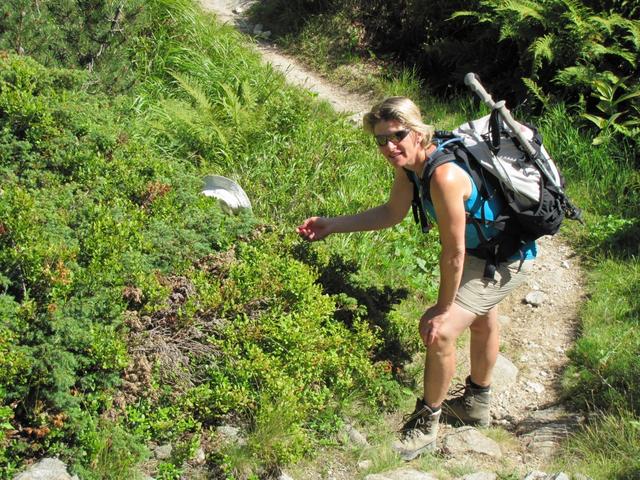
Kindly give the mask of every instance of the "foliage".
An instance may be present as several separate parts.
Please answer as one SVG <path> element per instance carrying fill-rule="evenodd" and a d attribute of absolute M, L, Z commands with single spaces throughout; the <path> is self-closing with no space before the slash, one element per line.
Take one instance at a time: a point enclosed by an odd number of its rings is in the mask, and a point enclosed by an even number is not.
<path fill-rule="evenodd" d="M 387 232 L 345 235 L 308 247 L 293 237 L 293 227 L 304 216 L 353 212 L 383 202 L 392 178 L 369 138 L 308 93 L 286 87 L 281 77 L 244 48 L 240 35 L 211 21 L 188 0 L 159 0 L 124 4 L 126 34 L 114 30 L 99 57 L 112 3 L 94 2 L 81 12 L 73 2 L 28 3 L 10 4 L 25 9 L 24 22 L 40 21 L 53 42 L 36 46 L 36 33 L 11 12 L 0 31 L 3 48 L 15 49 L 18 31 L 31 34 L 30 52 L 42 63 L 24 55 L 2 54 L 0 61 L 0 160 L 4 180 L 0 194 L 0 473 L 10 477 L 25 459 L 50 452 L 68 460 L 83 478 L 134 478 L 136 465 L 149 454 L 138 445 L 167 441 L 175 447 L 171 457 L 157 466 L 157 478 L 180 478 L 201 440 L 209 441 L 208 469 L 237 479 L 264 475 L 312 450 L 315 442 L 334 433 L 352 401 L 374 410 L 396 406 L 400 389 L 393 378 L 407 355 L 419 348 L 414 321 L 436 293 L 437 238 L 420 236 L 410 218 Z M 587 207 L 588 234 L 577 234 L 581 247 L 595 264 L 607 256 L 606 274 L 592 282 L 594 318 L 608 318 L 597 327 L 585 320 L 585 334 L 572 354 L 574 366 L 567 383 L 578 402 L 603 406 L 633 390 L 635 335 L 626 335 L 624 345 L 616 344 L 613 332 L 628 331 L 637 307 L 632 288 L 619 280 L 636 277 L 635 265 L 618 267 L 637 254 L 638 176 L 631 145 L 610 140 L 593 147 L 557 101 L 540 121 L 547 144 L 561 163 L 580 205 Z M 345 31 L 326 48 L 364 55 L 373 31 L 365 26 L 407 10 L 415 20 L 429 16 L 431 46 L 458 29 L 479 32 L 467 16 L 446 22 L 455 9 L 468 8 L 454 3 L 428 10 L 423 2 L 351 4 L 358 20 L 353 22 L 338 1 L 282 3 L 282 14 L 337 12 L 339 17 L 312 19 L 308 32 L 344 27 Z M 231 176 L 244 186 L 264 227 L 251 215 L 227 216 L 214 201 L 199 194 L 203 174 Z M 614 110 L 631 108 L 634 76 L 610 67 L 595 104 L 582 89 L 585 106 L 608 120 Z M 476 112 L 467 99 L 446 107 L 430 98 L 419 99 L 431 122 L 450 128 Z M 386 87 L 388 92 L 419 97 L 424 85 L 408 70 Z M 234 449 L 216 433 L 216 426 L 229 423 L 240 427 L 247 442 Z M 420 39 L 422 24 L 400 23 L 395 31 Z M 590 8 L 628 13 L 620 2 L 602 2 Z M 611 122 L 612 128 L 634 128 L 620 115 Z M 539 97 L 551 99 L 550 85 L 540 82 Z M 117 72 L 122 83 L 111 85 L 107 72 Z M 636 391 L 623 404 L 637 410 Z M 56 12 L 73 13 L 62 27 Z M 70 54 L 67 39 L 82 47 Z M 597 299 L 616 298 L 615 308 Z M 89 72 L 86 54 L 97 58 Z M 505 50 L 498 59 L 505 61 L 514 50 Z M 508 63 L 488 62 L 498 70 Z"/>
<path fill-rule="evenodd" d="M 510 42 L 516 45 L 520 71 L 531 89 L 542 90 L 554 95 L 561 93 L 567 98 L 574 99 L 591 94 L 600 101 L 595 105 L 600 112 L 599 116 L 590 115 L 586 117 L 606 133 L 613 132 L 632 139 L 637 135 L 638 115 L 637 91 L 640 72 L 638 68 L 638 54 L 640 50 L 640 22 L 615 12 L 595 12 L 580 2 L 572 0 L 554 0 L 545 2 L 513 1 L 489 1 L 481 2 L 481 9 L 477 11 L 458 11 L 452 17 L 471 16 L 487 27 L 499 25 L 499 42 Z M 592 102 L 588 100 L 582 107 L 583 111 L 590 111 Z M 560 93 L 557 86 L 563 87 Z"/>
<path fill-rule="evenodd" d="M 347 202 L 355 209 L 380 201 L 390 176 L 382 160 L 371 161 L 371 141 L 300 90 L 285 90 L 282 79 L 243 48 L 238 35 L 196 13 L 189 1 L 149 2 L 144 13 L 154 19 L 153 37 L 136 37 L 136 74 L 145 79 L 136 91 L 121 96 L 95 93 L 109 89 L 100 84 L 88 94 L 86 83 L 108 81 L 92 72 L 44 66 L 29 57 L 7 54 L 0 59 L 0 148 L 5 181 L 0 192 L 0 354 L 0 472 L 7 477 L 28 457 L 50 453 L 68 460 L 75 471 L 87 478 L 128 477 L 147 453 L 132 446 L 153 440 L 186 446 L 158 467 L 158 475 L 169 479 L 182 474 L 182 465 L 192 453 L 191 442 L 231 416 L 248 432 L 247 451 L 255 472 L 294 459 L 307 452 L 316 437 L 334 432 L 344 407 L 355 398 L 374 409 L 394 406 L 396 385 L 381 351 L 381 332 L 392 333 L 396 327 L 383 324 L 395 300 L 387 295 L 386 311 L 377 314 L 380 304 L 360 305 L 383 289 L 350 277 L 342 280 L 363 296 L 357 299 L 319 285 L 317 267 L 294 258 L 291 235 L 262 234 L 251 215 L 227 216 L 212 200 L 199 194 L 202 174 L 219 173 L 241 180 L 262 216 L 292 232 L 294 223 L 317 209 L 320 198 L 323 211 L 339 213 Z M 343 255 L 371 259 L 379 245 L 352 240 L 335 245 Z M 105 63 L 105 68 L 131 57 L 126 47 Z M 388 264 L 384 268 L 397 277 L 404 266 Z M 220 468 L 235 469 L 233 462 L 221 463 Z M 408 249 L 405 261 L 416 263 Z"/>
<path fill-rule="evenodd" d="M 637 331 L 637 320 L 640 307 L 636 293 L 640 278 L 640 270 L 637 259 L 632 259 L 628 264 L 623 265 L 613 261 L 606 261 L 594 271 L 591 281 L 596 284 L 595 294 L 583 312 L 583 333 L 570 355 L 575 365 L 566 377 L 568 392 L 573 401 L 607 410 L 614 405 L 623 410 L 640 413 L 640 391 L 636 380 L 639 373 L 637 359 L 640 352 L 640 336 Z"/>
<path fill-rule="evenodd" d="M 614 411 L 608 414 L 595 415 L 578 433 L 570 438 L 562 450 L 562 455 L 558 455 L 554 463 L 558 471 L 588 472 L 591 478 L 602 478 L 635 479 L 640 473 L 640 461 L 635 453 L 640 442 L 640 424 L 637 416 L 632 416 L 623 410 Z"/>
<path fill-rule="evenodd" d="M 640 38 L 640 22 L 633 2 L 586 2 L 578 0 L 548 0 L 541 2 L 501 0 L 480 0 L 476 2 L 443 2 L 431 0 L 405 0 L 398 2 L 349 2 L 336 11 L 336 6 L 327 2 L 308 9 L 305 2 L 295 1 L 282 6 L 279 0 L 261 1 L 256 11 L 274 23 L 268 27 L 276 32 L 292 26 L 280 34 L 287 36 L 284 42 L 306 56 L 311 64 L 322 64 L 330 47 L 332 59 L 377 56 L 392 59 L 415 70 L 438 93 L 446 94 L 461 89 L 464 76 L 470 70 L 480 75 L 484 83 L 514 106 L 524 102 L 531 94 L 546 107 L 559 100 L 576 104 L 580 114 L 599 129 L 596 144 L 613 137 L 624 138 L 637 145 L 640 101 L 638 97 Z M 285 23 L 279 16 L 270 17 L 267 12 L 297 12 L 301 8 L 308 16 Z"/>
<path fill-rule="evenodd" d="M 73 71 L 49 70 L 29 59 L 10 55 L 0 61 L 0 145 L 4 180 L 0 205 L 0 275 L 3 291 L 1 307 L 2 359 L 0 386 L 3 415 L 20 435 L 10 436 L 2 468 L 9 472 L 15 456 L 24 456 L 26 444 L 32 453 L 58 449 L 62 443 L 83 442 L 84 424 L 108 406 L 106 393 L 117 386 L 129 360 L 123 314 L 132 301 L 139 308 L 156 309 L 163 290 L 154 272 L 179 272 L 212 250 L 228 247 L 236 236 L 250 227 L 243 217 L 227 217 L 197 192 L 198 179 L 188 167 L 179 169 L 156 159 L 149 146 L 125 133 L 133 128 L 122 120 L 128 111 L 120 100 L 78 91 Z M 127 297 L 127 288 L 140 289 L 139 303 Z M 90 463 L 105 453 L 100 448 L 83 460 Z M 164 232 L 162 242 L 154 233 Z"/>
<path fill-rule="evenodd" d="M 0 7 L 0 49 L 33 57 L 46 66 L 79 67 L 96 73 L 100 81 L 91 76 L 90 84 L 101 83 L 101 87 L 111 91 L 121 91 L 130 87 L 135 80 L 135 75 L 131 67 L 135 54 L 135 44 L 139 35 L 150 26 L 150 18 L 146 13 L 145 2 L 137 0 L 120 1 L 112 0 L 63 0 L 52 2 L 34 2 L 26 0 L 6 0 Z"/>

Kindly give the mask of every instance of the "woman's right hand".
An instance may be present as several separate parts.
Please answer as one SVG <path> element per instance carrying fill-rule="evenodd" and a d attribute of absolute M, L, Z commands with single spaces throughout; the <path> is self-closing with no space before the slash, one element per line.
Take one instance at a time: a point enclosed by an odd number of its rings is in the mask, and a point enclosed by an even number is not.
<path fill-rule="evenodd" d="M 296 228 L 298 234 L 308 241 L 315 241 L 320 240 L 332 233 L 330 228 L 331 224 L 330 219 L 325 217 L 310 217 L 304 221 L 301 225 Z"/>

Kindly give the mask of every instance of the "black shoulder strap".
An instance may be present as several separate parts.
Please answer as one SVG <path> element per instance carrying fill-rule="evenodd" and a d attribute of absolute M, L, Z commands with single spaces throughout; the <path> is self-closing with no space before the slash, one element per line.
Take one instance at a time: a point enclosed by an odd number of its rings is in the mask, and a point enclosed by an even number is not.
<path fill-rule="evenodd" d="M 427 233 L 431 230 L 432 226 L 424 210 L 420 197 L 420 181 L 417 175 L 413 171 L 403 168 L 409 180 L 412 184 L 413 188 L 412 207 L 412 211 L 415 223 L 420 223 L 421 227 L 423 233 Z"/>
<path fill-rule="evenodd" d="M 441 165 L 456 160 L 456 156 L 448 152 L 438 151 L 431 155 L 423 173 L 421 180 L 416 173 L 408 169 L 404 168 L 405 173 L 413 186 L 412 210 L 415 223 L 420 223 L 423 234 L 429 232 L 432 227 L 432 225 L 424 209 L 423 200 L 431 202 L 430 187 L 430 180 L 436 168 Z"/>

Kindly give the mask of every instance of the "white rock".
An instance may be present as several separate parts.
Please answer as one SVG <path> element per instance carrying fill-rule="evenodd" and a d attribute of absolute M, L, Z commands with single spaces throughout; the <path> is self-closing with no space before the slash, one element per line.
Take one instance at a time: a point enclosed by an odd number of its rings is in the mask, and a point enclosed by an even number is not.
<path fill-rule="evenodd" d="M 462 427 L 454 430 L 454 432 L 446 435 L 442 442 L 442 450 L 445 454 L 457 457 L 463 457 L 470 453 L 486 455 L 495 458 L 502 458 L 502 453 L 500 447 L 496 442 L 482 434 L 476 429 L 472 427 Z"/>
<path fill-rule="evenodd" d="M 517 367 L 508 359 L 499 353 L 493 372 L 492 391 L 495 393 L 499 393 L 507 390 L 511 387 L 516 384 L 519 371 Z"/>
<path fill-rule="evenodd" d="M 45 458 L 32 465 L 25 471 L 17 475 L 13 480 L 78 480 L 78 477 L 74 475 L 73 478 L 67 471 L 66 465 L 63 462 L 56 458 Z"/>
<path fill-rule="evenodd" d="M 407 469 L 401 468 L 396 470 L 374 474 L 366 475 L 365 480 L 438 480 L 437 477 L 429 473 L 422 472 L 412 469 Z"/>
<path fill-rule="evenodd" d="M 206 456 L 205 452 L 203 448 L 198 448 L 195 453 L 193 458 L 194 462 L 198 465 L 203 465 L 206 461 Z"/>
<path fill-rule="evenodd" d="M 165 460 L 171 457 L 172 451 L 172 445 L 170 444 L 165 444 L 167 445 L 158 446 L 154 451 L 154 455 L 156 459 L 161 460 Z"/>
<path fill-rule="evenodd" d="M 470 474 L 464 476 L 459 480 L 495 480 L 498 478 L 496 474 L 492 472 L 488 472 L 482 471 L 483 472 L 478 472 Z"/>
<path fill-rule="evenodd" d="M 534 290 L 526 295 L 525 300 L 526 303 L 532 306 L 538 307 L 544 303 L 547 297 L 543 292 L 538 290 L 536 291 Z"/>
<path fill-rule="evenodd" d="M 344 431 L 348 437 L 352 444 L 360 446 L 370 446 L 365 436 L 350 424 L 344 426 Z"/>
<path fill-rule="evenodd" d="M 545 479 L 548 475 L 544 472 L 540 471 L 535 470 L 537 471 L 532 471 L 526 474 L 523 480 L 541 480 Z"/>
<path fill-rule="evenodd" d="M 537 394 L 542 394 L 540 393 L 544 392 L 545 388 L 544 386 L 536 382 L 526 382 L 527 390 L 532 391 Z"/>

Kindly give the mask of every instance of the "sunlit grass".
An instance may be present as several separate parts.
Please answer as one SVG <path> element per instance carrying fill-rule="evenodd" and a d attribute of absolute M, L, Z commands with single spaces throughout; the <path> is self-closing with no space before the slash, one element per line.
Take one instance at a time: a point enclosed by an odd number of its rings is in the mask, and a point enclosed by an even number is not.
<path fill-rule="evenodd" d="M 637 418 L 622 411 L 616 414 L 609 414 L 601 416 L 594 416 L 593 420 L 571 437 L 564 447 L 562 454 L 557 456 L 554 468 L 569 472 L 577 472 L 587 475 L 595 480 L 632 480 L 640 478 L 640 458 L 638 454 L 638 445 L 640 445 L 640 424 Z"/>

